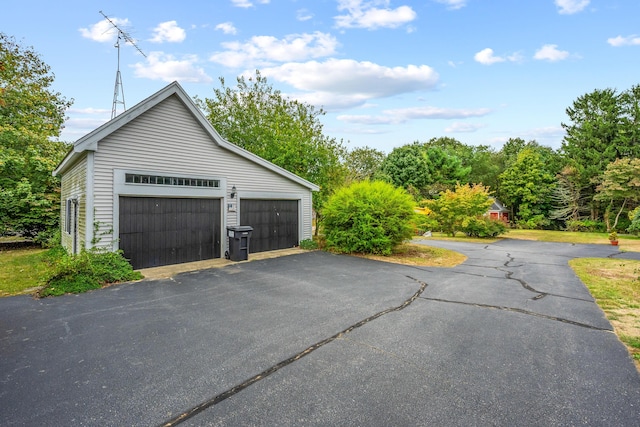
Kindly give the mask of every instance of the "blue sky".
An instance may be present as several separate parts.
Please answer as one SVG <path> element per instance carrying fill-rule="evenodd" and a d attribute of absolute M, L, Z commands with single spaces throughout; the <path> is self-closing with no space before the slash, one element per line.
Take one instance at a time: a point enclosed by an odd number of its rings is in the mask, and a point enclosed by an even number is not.
<path fill-rule="evenodd" d="M 116 31 L 98 11 L 102 11 L 131 37 L 146 57 L 129 44 L 122 44 L 120 51 L 124 99 L 127 109 L 176 79 L 191 96 L 210 97 L 223 76 L 228 86 L 235 86 L 235 76 L 260 70 L 272 86 L 288 96 L 325 109 L 328 113 L 322 118 L 325 134 L 346 141 L 349 148 L 368 146 L 388 153 L 397 146 L 447 135 L 469 145 L 488 145 L 499 149 L 507 139 L 519 137 L 559 149 L 564 134 L 560 123 L 567 121 L 565 111 L 577 97 L 597 89 L 611 88 L 623 91 L 640 82 L 640 1 L 634 0 L 243 0 L 157 1 L 28 0 L 3 4 L 0 20 L 0 30 L 39 52 L 56 76 L 54 88 L 74 101 L 61 139 L 72 142 L 111 118 L 117 62 Z"/>

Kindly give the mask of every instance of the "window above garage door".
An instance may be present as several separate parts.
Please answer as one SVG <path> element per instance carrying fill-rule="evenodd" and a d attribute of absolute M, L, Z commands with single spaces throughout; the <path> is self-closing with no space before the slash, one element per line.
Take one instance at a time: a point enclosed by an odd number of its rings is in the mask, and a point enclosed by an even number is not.
<path fill-rule="evenodd" d="M 164 176 L 144 174 L 125 173 L 125 183 L 130 184 L 164 185 L 199 187 L 220 188 L 220 180 L 216 179 L 198 178 L 193 178 L 174 176 Z"/>
<path fill-rule="evenodd" d="M 181 173 L 175 173 L 168 171 L 155 171 L 133 170 L 114 169 L 114 199 L 121 195 L 138 196 L 180 197 L 217 198 L 224 198 L 227 182 L 226 178 L 217 176 L 193 175 Z"/>

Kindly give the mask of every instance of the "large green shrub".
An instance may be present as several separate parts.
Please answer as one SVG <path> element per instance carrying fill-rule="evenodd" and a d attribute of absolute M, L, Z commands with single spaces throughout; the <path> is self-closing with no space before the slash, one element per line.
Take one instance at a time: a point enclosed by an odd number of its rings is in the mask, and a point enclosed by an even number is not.
<path fill-rule="evenodd" d="M 342 253 L 359 253 L 390 254 L 393 248 L 412 236 L 413 232 L 414 208 L 414 202 L 412 197 L 402 189 L 395 188 L 390 184 L 379 181 L 362 181 L 338 190 L 329 199 L 323 210 L 325 235 L 327 248 Z"/>
<path fill-rule="evenodd" d="M 461 231 L 470 237 L 486 238 L 498 236 L 507 232 L 507 227 L 503 221 L 491 219 L 484 216 L 477 217 L 470 217 L 463 220 Z"/>
<path fill-rule="evenodd" d="M 62 295 L 69 293 L 80 293 L 99 288 L 107 284 L 135 280 L 142 278 L 141 274 L 133 270 L 129 262 L 123 257 L 121 252 L 112 252 L 95 250 L 83 251 L 78 255 L 73 256 L 66 253 L 63 248 L 59 246 L 49 251 L 48 260 L 53 266 L 53 272 L 46 284 L 37 294 L 41 297 Z"/>

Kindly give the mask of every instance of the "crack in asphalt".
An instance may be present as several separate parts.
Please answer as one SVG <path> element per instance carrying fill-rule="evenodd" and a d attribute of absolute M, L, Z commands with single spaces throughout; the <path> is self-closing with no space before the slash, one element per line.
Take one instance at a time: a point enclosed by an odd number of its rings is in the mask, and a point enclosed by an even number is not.
<path fill-rule="evenodd" d="M 540 291 L 530 286 L 527 282 L 522 279 L 512 277 L 515 272 L 508 270 L 504 270 L 500 268 L 495 269 L 505 273 L 505 278 L 509 280 L 513 280 L 518 282 L 525 289 L 533 293 L 538 294 L 530 300 L 537 301 L 547 296 L 551 296 L 555 297 L 581 301 L 593 302 L 593 300 L 581 298 L 567 296 L 553 293 Z M 509 265 L 515 261 L 515 257 L 512 256 L 511 253 L 506 253 L 509 260 L 504 263 L 504 267 L 520 267 L 524 264 L 513 265 Z"/>
<path fill-rule="evenodd" d="M 489 267 L 481 265 L 467 264 L 464 265 L 479 268 L 484 268 L 498 271 L 505 274 L 504 279 L 516 281 L 526 290 L 536 294 L 531 300 L 536 301 L 540 300 L 548 296 L 580 301 L 593 302 L 593 300 L 589 299 L 573 297 L 548 292 L 540 291 L 534 288 L 523 279 L 512 277 L 516 272 L 504 268 L 510 267 L 520 267 L 524 264 L 509 265 L 515 261 L 515 259 L 510 252 L 506 254 L 508 260 L 504 262 L 503 267 Z M 465 272 L 458 272 L 456 273 L 479 277 L 488 277 L 490 276 Z"/>
<path fill-rule="evenodd" d="M 518 308 L 478 303 L 474 303 L 426 297 L 421 296 L 427 287 L 427 283 L 407 275 L 406 277 L 420 284 L 420 288 L 399 306 L 389 308 L 366 318 L 331 336 L 314 344 L 302 351 L 270 367 L 256 375 L 233 387 L 168 420 L 160 425 L 167 427 L 176 426 L 209 408 L 227 399 L 285 367 L 297 361 L 329 343 L 341 338 L 352 331 L 380 317 L 393 312 L 400 311 L 412 304 L 418 298 L 428 301 L 456 304 L 518 313 L 550 320 L 598 331 L 612 332 L 611 330 L 564 318 L 539 313 Z M 509 265 L 516 260 L 510 253 L 506 253 L 508 260 L 500 267 L 475 266 L 479 268 L 486 268 L 501 272 L 507 280 L 513 280 L 519 283 L 523 289 L 536 294 L 531 300 L 536 301 L 548 296 L 587 301 L 593 301 L 538 291 L 522 279 L 512 277 L 516 272 L 505 269 L 511 267 L 517 267 L 522 265 Z M 487 276 L 465 272 L 455 272 L 461 274 L 483 277 Z M 483 250 L 491 250 L 490 246 L 486 245 Z M 422 271 L 430 271 L 426 269 L 417 268 Z"/>
<path fill-rule="evenodd" d="M 201 403 L 159 425 L 166 427 L 176 426 L 209 408 L 231 397 L 254 384 L 262 380 L 281 369 L 295 362 L 327 344 L 332 342 L 376 319 L 389 313 L 403 310 L 419 298 L 426 288 L 428 284 L 407 275 L 406 277 L 420 284 L 419 288 L 413 295 L 398 306 L 386 309 L 364 319 L 329 337 L 314 344 L 302 351 L 268 368 L 260 373 L 233 387 Z"/>
<path fill-rule="evenodd" d="M 538 291 L 520 279 L 514 278 L 511 276 L 515 273 L 508 270 L 504 270 L 499 267 L 491 267 L 483 265 L 471 264 L 464 264 L 465 266 L 470 267 L 481 268 L 501 272 L 505 279 L 517 281 L 527 290 L 538 295 L 531 298 L 532 301 L 536 301 L 548 296 L 586 302 L 594 302 L 593 299 L 581 298 L 547 292 Z M 465 271 L 461 271 L 451 270 L 449 273 L 483 278 L 492 277 L 497 279 L 501 277 L 496 276 L 476 273 L 472 273 Z M 408 267 L 416 269 L 420 271 L 432 273 L 432 269 L 415 266 L 406 266 Z M 517 267 L 522 265 L 509 266 L 512 267 Z M 509 260 L 505 265 L 509 263 Z"/>
<path fill-rule="evenodd" d="M 612 329 L 603 328 L 579 322 L 568 319 L 555 316 L 547 315 L 518 308 L 478 303 L 474 303 L 426 297 L 421 297 L 421 299 L 438 302 L 457 304 L 470 306 L 484 308 L 500 310 L 518 313 L 565 323 L 589 329 L 601 331 L 612 332 Z"/>
<path fill-rule="evenodd" d="M 508 270 L 503 270 L 497 267 L 497 270 L 505 273 L 505 278 L 509 280 L 514 280 L 518 282 L 525 289 L 533 293 L 539 294 L 532 298 L 532 300 L 539 300 L 543 298 L 548 295 L 548 293 L 539 291 L 530 286 L 527 282 L 521 279 L 512 277 L 515 272 Z M 508 265 L 515 261 L 515 257 L 512 256 L 511 253 L 507 253 L 506 255 L 508 259 L 503 265 L 505 268 L 510 267 L 517 267 Z"/>

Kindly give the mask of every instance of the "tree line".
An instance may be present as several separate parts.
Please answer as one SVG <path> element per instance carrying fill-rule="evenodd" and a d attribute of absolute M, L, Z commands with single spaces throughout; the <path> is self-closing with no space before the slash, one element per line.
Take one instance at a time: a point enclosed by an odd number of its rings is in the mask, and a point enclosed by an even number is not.
<path fill-rule="evenodd" d="M 197 101 L 215 128 L 227 139 L 321 186 L 321 191 L 314 201 L 314 208 L 320 215 L 328 197 L 339 188 L 360 181 L 385 181 L 405 190 L 413 196 L 416 205 L 424 205 L 461 185 L 480 186 L 508 207 L 512 225 L 517 227 L 604 231 L 628 229 L 638 214 L 640 169 L 640 84 L 622 92 L 610 89 L 593 91 L 578 98 L 566 111 L 569 121 L 562 124 L 566 135 L 559 150 L 541 145 L 534 140 L 511 138 L 498 150 L 486 145 L 472 146 L 450 137 L 438 137 L 397 146 L 388 154 L 369 147 L 347 148 L 345 142 L 324 136 L 320 119 L 325 112 L 312 106 L 288 99 L 270 86 L 258 70 L 253 77 L 238 77 L 236 87 L 228 87 L 221 78 L 221 89 L 214 89 L 214 97 Z"/>
<path fill-rule="evenodd" d="M 196 103 L 222 137 L 320 186 L 320 192 L 315 194 L 313 204 L 319 223 L 323 221 L 323 208 L 332 194 L 350 184 L 369 181 L 383 181 L 410 194 L 415 205 L 426 206 L 465 186 L 482 188 L 509 208 L 512 227 L 602 231 L 609 230 L 640 232 L 640 84 L 626 90 L 598 89 L 579 97 L 565 110 L 569 121 L 561 124 L 567 133 L 558 150 L 519 138 L 509 139 L 499 150 L 486 145 L 472 146 L 450 137 L 435 137 L 398 146 L 388 153 L 368 147 L 349 148 L 346 142 L 324 135 L 322 123 L 323 109 L 288 98 L 270 84 L 257 70 L 253 76 L 237 78 L 231 87 L 221 78 L 211 97 L 195 98 Z M 66 110 L 73 102 L 51 88 L 55 76 L 33 48 L 22 46 L 13 38 L 0 32 L 0 234 L 46 235 L 56 230 L 59 211 L 59 182 L 50 174 L 69 148 L 69 144 L 59 141 Z"/>

